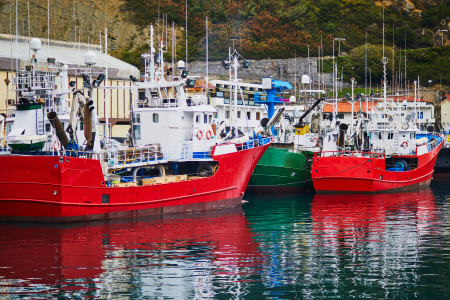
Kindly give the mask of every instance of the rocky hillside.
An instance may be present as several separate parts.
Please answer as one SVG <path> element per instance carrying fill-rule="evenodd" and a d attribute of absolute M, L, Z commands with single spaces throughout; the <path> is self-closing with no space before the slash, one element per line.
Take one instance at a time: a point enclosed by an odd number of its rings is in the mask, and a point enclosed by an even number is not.
<path fill-rule="evenodd" d="M 248 58 L 258 59 L 267 58 L 290 58 L 296 56 L 306 56 L 309 48 L 311 57 L 317 54 L 322 37 L 325 55 L 331 55 L 333 38 L 346 38 L 341 44 L 341 52 L 347 52 L 364 43 L 367 29 L 367 41 L 372 44 L 380 44 L 382 40 L 383 7 L 385 9 L 386 43 L 404 48 L 426 48 L 449 43 L 448 32 L 437 32 L 440 28 L 450 30 L 450 0 L 321 0 L 317 1 L 303 0 L 258 0 L 222 1 L 188 0 L 189 27 L 189 60 L 205 58 L 205 17 L 209 16 L 210 39 L 210 58 L 220 60 L 227 56 L 227 48 L 232 44 L 228 37 L 236 35 L 240 39 L 235 43 L 242 55 Z M 75 40 L 75 27 L 81 33 L 81 42 L 99 43 L 99 31 L 108 26 L 109 46 L 115 56 L 138 66 L 141 64 L 140 53 L 148 48 L 148 24 L 158 22 L 158 10 L 160 16 L 167 15 L 168 24 L 175 23 L 177 38 L 177 59 L 183 59 L 185 55 L 185 1 L 173 0 L 106 0 L 102 1 L 88 0 L 71 1 L 65 0 L 50 0 L 50 39 Z M 30 16 L 28 21 L 28 2 L 19 1 L 19 34 L 47 37 L 47 0 L 29 0 Z M 0 21 L 0 32 L 5 33 L 15 32 L 15 6 L 7 0 L 0 0 L 0 10 L 3 17 Z M 167 58 L 171 59 L 171 28 L 168 29 L 169 45 Z"/>

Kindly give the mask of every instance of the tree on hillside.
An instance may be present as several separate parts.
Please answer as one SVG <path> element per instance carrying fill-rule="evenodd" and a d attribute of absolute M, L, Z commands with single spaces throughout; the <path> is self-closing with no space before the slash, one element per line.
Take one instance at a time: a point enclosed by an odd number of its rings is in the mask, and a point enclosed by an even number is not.
<path fill-rule="evenodd" d="M 344 80 L 349 81 L 352 75 L 352 67 L 354 67 L 353 74 L 357 82 L 363 82 L 365 77 L 365 56 L 366 46 L 364 45 L 350 51 L 348 59 L 344 60 Z M 372 81 L 377 81 L 382 80 L 383 74 L 383 66 L 382 62 L 383 52 L 383 45 L 377 45 L 367 44 L 367 75 L 369 78 L 369 67 L 371 71 Z M 392 47 L 385 46 L 385 54 L 384 56 L 388 58 L 388 62 L 386 65 L 386 75 L 388 79 L 391 78 L 392 70 Z"/>

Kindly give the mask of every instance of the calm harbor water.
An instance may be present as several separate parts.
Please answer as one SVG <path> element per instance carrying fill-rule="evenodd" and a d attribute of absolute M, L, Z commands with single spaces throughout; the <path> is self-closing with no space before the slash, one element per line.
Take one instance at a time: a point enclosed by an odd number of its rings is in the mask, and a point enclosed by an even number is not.
<path fill-rule="evenodd" d="M 449 205 L 450 185 L 433 183 L 430 189 L 415 192 L 377 195 L 320 195 L 308 194 L 289 196 L 246 195 L 247 203 L 240 208 L 197 214 L 169 216 L 159 219 L 120 220 L 73 224 L 62 226 L 0 223 L 0 299 L 92 298 L 123 299 L 267 299 L 381 298 L 398 299 L 424 298 L 437 299 L 450 298 L 450 209 Z"/>

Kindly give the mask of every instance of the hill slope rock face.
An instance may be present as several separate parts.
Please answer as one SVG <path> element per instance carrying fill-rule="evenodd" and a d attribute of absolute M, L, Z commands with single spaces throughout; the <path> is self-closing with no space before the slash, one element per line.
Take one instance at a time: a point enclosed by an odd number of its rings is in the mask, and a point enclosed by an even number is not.
<path fill-rule="evenodd" d="M 99 45 L 100 31 L 102 31 L 101 44 L 103 49 L 105 41 L 104 38 L 105 27 L 108 26 L 108 42 L 110 49 L 114 48 L 119 49 L 130 45 L 130 41 L 137 45 L 148 42 L 141 26 L 129 22 L 127 17 L 120 9 L 124 2 L 117 0 L 100 1 L 90 0 L 79 0 L 75 1 L 65 0 L 49 0 L 50 4 L 50 39 L 54 39 L 68 41 L 79 41 Z M 38 37 L 42 38 L 44 44 L 48 34 L 47 27 L 47 16 L 48 8 L 46 0 L 29 0 L 29 18 L 28 15 L 28 2 L 19 1 L 18 11 L 19 27 L 18 33 L 25 36 Z M 15 2 L 12 2 L 10 7 L 9 2 L 4 1 L 0 3 L 0 10 L 2 17 L 0 20 L 0 33 L 15 33 Z"/>

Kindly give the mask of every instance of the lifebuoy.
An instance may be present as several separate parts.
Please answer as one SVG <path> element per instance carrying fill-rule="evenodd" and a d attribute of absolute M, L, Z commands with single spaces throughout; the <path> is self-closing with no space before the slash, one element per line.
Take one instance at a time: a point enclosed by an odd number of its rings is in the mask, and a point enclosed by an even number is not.
<path fill-rule="evenodd" d="M 204 139 L 203 138 L 203 134 L 202 130 L 198 130 L 196 134 L 197 138 L 200 140 Z"/>
<path fill-rule="evenodd" d="M 212 134 L 211 130 L 207 130 L 205 135 L 208 140 L 212 138 Z"/>
<path fill-rule="evenodd" d="M 446 148 L 450 148 L 450 144 L 446 144 L 445 147 Z"/>
<path fill-rule="evenodd" d="M 401 144 L 401 147 L 407 148 L 408 147 L 408 143 L 409 142 L 405 141 Z"/>
<path fill-rule="evenodd" d="M 315 143 L 317 144 L 319 140 L 317 139 L 319 138 L 315 137 L 311 139 L 310 142 Z"/>

